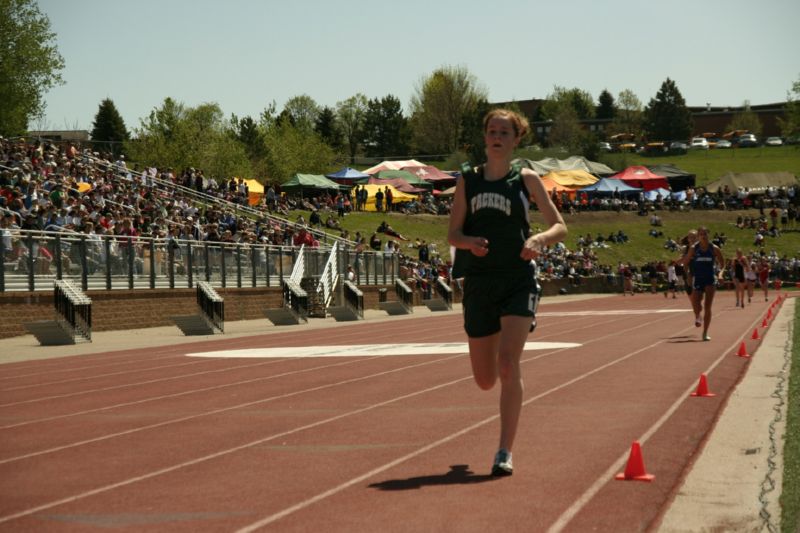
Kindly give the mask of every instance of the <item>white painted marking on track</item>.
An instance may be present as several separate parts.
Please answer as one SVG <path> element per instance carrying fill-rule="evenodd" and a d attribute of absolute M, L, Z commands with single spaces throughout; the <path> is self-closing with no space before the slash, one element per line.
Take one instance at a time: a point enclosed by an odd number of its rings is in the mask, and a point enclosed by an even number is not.
<path fill-rule="evenodd" d="M 437 355 L 450 354 L 469 353 L 468 343 L 413 343 L 411 344 L 374 344 L 362 345 L 289 347 L 258 348 L 190 353 L 186 356 L 195 357 L 240 358 L 289 358 L 390 356 L 433 354 Z M 526 342 L 524 351 L 563 349 L 579 347 L 580 343 L 542 342 Z"/>
<path fill-rule="evenodd" d="M 639 315 L 646 314 L 669 313 L 682 313 L 690 311 L 692 310 L 689 308 L 685 309 L 666 309 L 644 310 L 588 310 L 580 311 L 558 312 L 537 312 L 536 314 L 537 318 L 546 317 L 577 316 L 617 315 Z"/>

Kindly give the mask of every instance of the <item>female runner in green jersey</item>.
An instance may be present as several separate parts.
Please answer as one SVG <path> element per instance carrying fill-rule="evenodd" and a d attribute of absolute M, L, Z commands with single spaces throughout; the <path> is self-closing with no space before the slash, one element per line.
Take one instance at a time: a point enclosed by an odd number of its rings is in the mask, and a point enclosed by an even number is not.
<path fill-rule="evenodd" d="M 523 385 L 520 369 L 520 358 L 534 319 L 538 294 L 532 261 L 548 246 L 563 240 L 568 232 L 562 217 L 551 200 L 539 176 L 533 170 L 513 168 L 511 163 L 513 152 L 529 129 L 527 119 L 510 110 L 494 109 L 484 117 L 484 135 L 487 159 L 485 164 L 465 173 L 457 183 L 449 224 L 448 241 L 458 251 L 454 270 L 463 270 L 464 284 L 463 311 L 473 373 L 476 382 L 481 389 L 490 390 L 499 378 L 501 383 L 500 406 L 501 428 L 499 446 L 492 469 L 493 476 L 510 475 L 513 471 L 511 453 L 522 405 Z M 531 235 L 528 215 L 531 201 L 535 202 L 548 229 Z"/>

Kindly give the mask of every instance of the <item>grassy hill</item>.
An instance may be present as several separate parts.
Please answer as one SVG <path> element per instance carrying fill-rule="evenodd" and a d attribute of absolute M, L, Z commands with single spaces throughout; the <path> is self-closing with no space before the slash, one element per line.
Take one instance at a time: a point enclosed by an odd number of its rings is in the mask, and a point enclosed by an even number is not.
<path fill-rule="evenodd" d="M 564 216 L 569 232 L 566 242 L 568 248 L 575 249 L 578 237 L 586 234 L 606 236 L 621 229 L 631 238 L 627 244 L 611 244 L 609 248 L 596 250 L 600 263 L 614 265 L 621 261 L 628 261 L 638 264 L 653 260 L 666 260 L 674 258 L 676 254 L 665 249 L 664 242 L 669 235 L 678 240 L 691 229 L 704 225 L 708 227 L 712 236 L 717 232 L 724 234 L 729 238 L 723 251 L 727 257 L 731 257 L 738 246 L 746 252 L 757 249 L 753 244 L 754 231 L 735 228 L 734 223 L 738 214 L 757 216 L 759 211 L 753 209 L 749 211 L 713 211 L 700 210 L 684 212 L 660 211 L 663 224 L 659 229 L 665 236 L 658 238 L 651 237 L 649 218 L 640 216 L 635 212 L 585 212 Z M 368 238 L 384 220 L 397 231 L 412 240 L 418 238 L 434 243 L 445 258 L 449 257 L 449 246 L 446 241 L 448 218 L 444 216 L 365 213 L 353 213 L 346 216 L 342 224 L 353 236 L 357 230 Z M 768 238 L 764 249 L 768 252 L 774 249 L 779 255 L 800 256 L 800 224 L 796 230 L 785 231 L 779 238 Z M 407 247 L 409 243 L 400 243 L 408 254 L 416 253 Z M 533 212 L 533 227 L 542 220 Z M 308 213 L 303 211 L 304 217 L 308 220 Z"/>
<path fill-rule="evenodd" d="M 578 237 L 587 233 L 607 235 L 621 229 L 631 238 L 630 242 L 624 245 L 614 245 L 610 248 L 596 251 L 601 263 L 615 265 L 622 260 L 640 263 L 652 260 L 669 259 L 676 255 L 663 248 L 666 237 L 670 236 L 678 240 L 690 229 L 704 225 L 708 227 L 712 236 L 717 232 L 726 234 L 729 240 L 723 253 L 731 257 L 738 246 L 746 252 L 754 249 L 754 231 L 737 229 L 733 224 L 738 214 L 756 216 L 759 212 L 754 209 L 749 211 L 716 211 L 660 212 L 663 224 L 659 229 L 665 234 L 662 238 L 649 237 L 649 219 L 630 212 L 586 212 L 564 217 L 570 233 L 565 244 L 571 249 L 575 248 Z M 800 146 L 784 146 L 700 151 L 693 151 L 683 155 L 650 157 L 637 154 L 604 154 L 600 161 L 615 169 L 621 170 L 631 165 L 672 164 L 697 176 L 697 185 L 702 186 L 729 172 L 760 172 L 787 171 L 800 176 Z M 342 224 L 352 235 L 359 231 L 368 238 L 384 220 L 400 233 L 413 240 L 418 238 L 435 243 L 444 257 L 449 256 L 446 238 L 448 219 L 442 216 L 365 213 L 354 213 L 346 216 Z M 774 249 L 779 255 L 800 256 L 800 224 L 796 231 L 787 231 L 779 238 L 767 240 L 765 250 L 769 252 Z M 548 151 L 533 152 L 529 149 L 519 155 L 533 159 L 540 159 L 548 156 L 564 158 L 566 154 L 555 154 Z M 539 219 L 534 212 L 533 217 L 534 226 Z M 303 212 L 306 221 L 309 213 Z"/>
<path fill-rule="evenodd" d="M 701 151 L 692 151 L 683 155 L 647 157 L 637 154 L 603 154 L 600 161 L 617 170 L 621 170 L 632 165 L 672 164 L 686 171 L 696 175 L 696 186 L 703 186 L 715 180 L 728 172 L 764 172 L 787 171 L 800 177 L 800 146 L 762 147 L 755 148 L 729 149 Z"/>

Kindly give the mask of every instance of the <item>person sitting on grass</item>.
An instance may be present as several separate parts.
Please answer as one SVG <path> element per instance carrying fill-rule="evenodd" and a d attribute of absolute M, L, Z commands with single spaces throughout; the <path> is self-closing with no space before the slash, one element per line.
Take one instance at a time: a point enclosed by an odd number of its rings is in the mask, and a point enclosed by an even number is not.
<path fill-rule="evenodd" d="M 377 227 L 377 232 L 392 236 L 397 238 L 403 241 L 407 241 L 410 240 L 397 232 L 389 225 L 384 221 Z"/>

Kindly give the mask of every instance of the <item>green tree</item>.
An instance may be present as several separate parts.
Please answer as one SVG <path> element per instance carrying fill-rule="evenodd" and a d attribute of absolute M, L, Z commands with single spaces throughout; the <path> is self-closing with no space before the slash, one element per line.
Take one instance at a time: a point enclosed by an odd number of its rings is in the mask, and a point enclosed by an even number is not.
<path fill-rule="evenodd" d="M 64 83 L 59 71 L 64 69 L 64 60 L 58 51 L 48 17 L 40 12 L 34 0 L 0 0 L 0 135 L 8 136 L 26 133 L 30 120 L 42 115 L 45 107 L 43 96 L 50 88 Z"/>
<path fill-rule="evenodd" d="M 123 147 L 123 143 L 129 139 L 129 135 L 123 119 L 117 109 L 112 100 L 107 98 L 102 101 L 96 114 L 91 135 L 91 140 L 96 142 L 95 147 L 100 147 L 111 152 L 116 156 L 120 154 Z"/>
<path fill-rule="evenodd" d="M 600 94 L 598 98 L 598 103 L 595 115 L 597 119 L 613 119 L 615 114 L 615 103 L 613 95 L 608 90 L 604 89 Z"/>
<path fill-rule="evenodd" d="M 778 122 L 782 135 L 787 138 L 796 138 L 800 137 L 800 78 L 792 84 L 792 89 L 787 94 L 787 101 L 785 118 L 779 118 Z"/>
<path fill-rule="evenodd" d="M 254 164 L 259 160 L 263 158 L 265 154 L 264 145 L 264 131 L 256 121 L 251 116 L 246 116 L 240 119 L 236 115 L 232 115 L 230 122 L 230 132 L 233 137 L 242 144 L 249 159 Z"/>
<path fill-rule="evenodd" d="M 626 89 L 620 92 L 617 99 L 617 104 L 615 116 L 607 131 L 610 135 L 622 133 L 631 134 L 637 137 L 641 136 L 643 116 L 641 100 L 631 91 Z"/>
<path fill-rule="evenodd" d="M 654 141 L 664 141 L 688 139 L 693 129 L 693 121 L 691 113 L 674 81 L 668 78 L 663 83 L 655 97 L 651 99 L 644 111 L 644 129 L 649 140 Z"/>
<path fill-rule="evenodd" d="M 402 106 L 399 99 L 392 95 L 388 95 L 380 99 L 376 98 L 368 100 L 365 114 L 363 143 L 365 147 L 365 154 L 372 157 L 377 156 L 394 156 L 406 154 L 408 149 L 408 119 L 403 115 Z"/>
<path fill-rule="evenodd" d="M 289 117 L 293 125 L 302 131 L 307 132 L 313 131 L 318 116 L 320 112 L 319 105 L 309 96 L 305 94 L 291 97 L 284 107 L 283 114 Z"/>
<path fill-rule="evenodd" d="M 306 173 L 323 174 L 333 171 L 341 162 L 339 155 L 314 132 L 310 133 L 304 132 L 287 122 L 279 122 L 268 130 L 265 138 L 266 154 L 266 172 L 271 183 L 283 183 L 297 173 Z"/>
<path fill-rule="evenodd" d="M 567 89 L 556 86 L 553 91 L 542 105 L 542 116 L 553 123 L 547 136 L 547 142 L 552 146 L 565 147 L 568 151 L 577 152 L 585 142 L 586 132 L 580 123 L 581 120 L 594 117 L 595 107 L 590 94 L 577 88 Z"/>
<path fill-rule="evenodd" d="M 135 130 L 135 138 L 125 145 L 132 160 L 145 165 L 181 169 L 192 167 L 203 169 L 207 177 L 223 179 L 233 176 L 251 177 L 253 169 L 243 144 L 230 133 L 230 123 L 225 121 L 221 110 L 216 103 L 202 104 L 194 108 L 190 108 L 167 97 L 161 107 L 152 111 L 146 120 L 141 120 L 141 127 Z"/>
<path fill-rule="evenodd" d="M 559 115 L 563 116 L 563 107 L 571 108 L 574 112 L 574 116 L 579 120 L 589 119 L 595 117 L 595 106 L 591 95 L 587 92 L 577 88 L 567 89 L 555 85 L 553 92 L 547 96 L 546 100 L 542 105 L 542 116 L 544 120 L 554 120 Z"/>
<path fill-rule="evenodd" d="M 365 118 L 368 100 L 363 94 L 359 93 L 343 101 L 337 102 L 336 107 L 336 111 L 337 121 L 350 157 L 350 163 L 353 164 L 359 146 L 363 139 Z"/>
<path fill-rule="evenodd" d="M 455 152 L 459 147 L 462 137 L 462 131 L 465 115 L 473 112 L 480 101 L 488 99 L 488 92 L 465 67 L 443 66 L 419 81 L 411 100 L 411 121 L 415 142 L 418 148 L 425 152 L 437 154 Z"/>
<path fill-rule="evenodd" d="M 325 106 L 320 110 L 315 123 L 314 131 L 330 146 L 336 151 L 341 150 L 342 146 L 341 136 L 336 121 L 336 116 L 335 112 L 332 108 Z"/>
<path fill-rule="evenodd" d="M 737 130 L 747 130 L 752 133 L 757 137 L 760 137 L 762 132 L 762 124 L 757 114 L 752 111 L 748 102 L 745 102 L 742 107 L 741 111 L 734 114 L 731 121 L 728 126 L 728 131 Z"/>
<path fill-rule="evenodd" d="M 485 145 L 483 123 L 483 119 L 492 107 L 487 100 L 482 98 L 476 104 L 473 108 L 464 113 L 462 120 L 461 128 L 462 132 L 460 142 L 461 145 L 460 150 L 465 153 L 470 162 L 477 163 L 485 159 Z M 515 111 L 512 106 L 507 106 Z"/>

